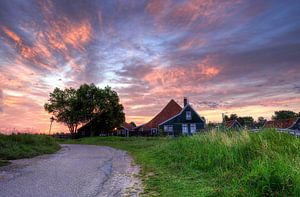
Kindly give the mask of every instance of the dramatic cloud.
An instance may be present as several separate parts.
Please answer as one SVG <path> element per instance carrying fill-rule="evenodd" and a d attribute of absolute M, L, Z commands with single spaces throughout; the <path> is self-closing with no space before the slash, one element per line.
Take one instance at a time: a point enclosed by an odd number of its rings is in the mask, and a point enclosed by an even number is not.
<path fill-rule="evenodd" d="M 158 113 L 165 104 L 172 98 L 182 105 L 182 97 L 187 96 L 198 112 L 209 121 L 221 121 L 221 113 L 237 113 L 241 115 L 262 116 L 269 118 L 275 110 L 285 109 L 300 111 L 299 97 L 300 53 L 300 3 L 292 0 L 285 1 L 215 0 L 139 0 L 135 1 L 101 0 L 89 0 L 85 1 L 73 0 L 1 0 L 0 8 L 0 131 L 10 132 L 15 131 L 48 132 L 50 115 L 43 110 L 43 104 L 47 101 L 49 93 L 56 87 L 77 87 L 83 83 L 94 83 L 99 86 L 111 85 L 118 92 L 125 109 L 127 120 L 143 123 Z M 67 131 L 62 125 L 54 124 L 53 132 Z"/>

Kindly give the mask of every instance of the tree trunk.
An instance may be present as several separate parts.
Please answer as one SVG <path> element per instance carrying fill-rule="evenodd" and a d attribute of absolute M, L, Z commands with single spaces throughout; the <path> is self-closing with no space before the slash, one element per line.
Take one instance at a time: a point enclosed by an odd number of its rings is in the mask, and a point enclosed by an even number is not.
<path fill-rule="evenodd" d="M 75 138 L 75 134 L 74 129 L 75 129 L 74 125 L 68 125 L 69 130 L 71 135 L 71 138 L 74 139 Z"/>

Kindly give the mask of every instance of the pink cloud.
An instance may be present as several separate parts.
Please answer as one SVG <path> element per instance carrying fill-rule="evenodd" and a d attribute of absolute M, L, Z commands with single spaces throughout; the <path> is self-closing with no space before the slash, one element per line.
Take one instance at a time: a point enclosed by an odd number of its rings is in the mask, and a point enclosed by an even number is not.
<path fill-rule="evenodd" d="M 153 69 L 152 71 L 145 75 L 143 79 L 151 85 L 154 86 L 159 85 L 163 87 L 168 86 L 166 87 L 173 86 L 180 87 L 181 85 L 188 84 L 191 82 L 196 81 L 202 81 L 210 79 L 217 76 L 220 72 L 222 70 L 218 67 L 210 65 L 209 59 L 206 59 L 199 63 L 199 64 L 182 67 L 166 67 L 160 68 L 158 67 Z"/>

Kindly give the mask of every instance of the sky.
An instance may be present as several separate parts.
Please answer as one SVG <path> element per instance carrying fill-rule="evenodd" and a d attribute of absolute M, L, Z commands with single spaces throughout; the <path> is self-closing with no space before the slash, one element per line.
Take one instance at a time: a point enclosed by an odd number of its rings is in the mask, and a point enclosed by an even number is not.
<path fill-rule="evenodd" d="M 155 115 L 172 99 L 182 105 L 183 97 L 188 97 L 189 101 L 201 116 L 205 117 L 207 121 L 221 122 L 221 113 L 236 113 L 241 116 L 265 117 L 270 118 L 275 111 L 285 109 L 300 112 L 300 1 L 295 0 L 167 0 L 17 0 L 0 0 L 0 132 L 24 131 L 29 132 L 48 132 L 50 115 L 44 111 L 43 105 L 49 99 L 49 94 L 54 88 L 77 87 L 84 83 L 93 83 L 102 88 L 108 85 L 118 92 L 126 114 L 126 121 L 134 121 L 138 124 L 145 123 Z M 55 122 L 53 126 L 53 132 L 67 131 L 66 127 Z"/>

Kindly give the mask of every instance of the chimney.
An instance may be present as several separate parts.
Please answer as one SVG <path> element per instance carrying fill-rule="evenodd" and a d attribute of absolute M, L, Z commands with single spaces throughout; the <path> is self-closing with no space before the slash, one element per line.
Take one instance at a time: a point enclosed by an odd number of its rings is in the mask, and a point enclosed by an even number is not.
<path fill-rule="evenodd" d="M 184 107 L 188 104 L 188 100 L 187 97 L 184 97 Z"/>

